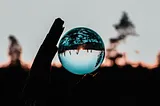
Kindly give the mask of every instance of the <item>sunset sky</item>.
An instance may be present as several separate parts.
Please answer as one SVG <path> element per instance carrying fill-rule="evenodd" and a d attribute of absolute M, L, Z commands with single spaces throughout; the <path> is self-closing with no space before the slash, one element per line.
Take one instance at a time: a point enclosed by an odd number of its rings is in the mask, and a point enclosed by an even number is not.
<path fill-rule="evenodd" d="M 147 63 L 154 63 L 158 52 L 160 49 L 160 41 L 159 43 L 160 35 L 160 31 L 159 27 L 160 21 L 160 12 L 158 12 L 160 8 L 159 3 L 160 5 L 160 0 L 0 0 L 0 59 L 0 63 L 6 62 L 8 59 L 7 53 L 8 41 L 8 37 L 10 33 L 16 36 L 23 48 L 23 53 L 22 57 L 24 61 L 29 62 L 33 60 L 39 48 L 50 28 L 55 19 L 59 17 L 65 21 L 64 25 L 65 29 L 62 35 L 72 28 L 82 26 L 88 27 L 92 29 L 98 33 L 102 38 L 107 48 L 109 45 L 109 38 L 117 36 L 116 32 L 112 25 L 119 22 L 123 11 L 127 12 L 132 22 L 135 24 L 137 33 L 141 36 L 137 37 L 128 37 L 126 41 L 127 42 L 123 42 L 118 46 L 118 50 L 122 52 L 126 52 L 129 59 L 133 61 L 139 61 L 137 60 L 143 61 Z M 56 56 L 54 60 L 55 61 L 59 59 Z M 138 54 L 134 51 L 139 51 L 139 54 Z"/>

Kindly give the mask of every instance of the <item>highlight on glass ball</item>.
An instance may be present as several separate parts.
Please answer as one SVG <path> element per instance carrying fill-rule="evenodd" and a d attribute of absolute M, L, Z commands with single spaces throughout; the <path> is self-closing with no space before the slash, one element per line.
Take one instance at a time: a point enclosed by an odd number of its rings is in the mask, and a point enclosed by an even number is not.
<path fill-rule="evenodd" d="M 58 56 L 60 61 L 65 69 L 74 74 L 81 75 L 88 74 L 94 72 L 102 63 L 104 59 L 105 53 L 105 49 L 103 41 L 99 35 L 94 31 L 91 29 L 83 27 L 78 27 L 70 30 L 65 34 L 64 35 L 60 41 L 58 51 Z"/>

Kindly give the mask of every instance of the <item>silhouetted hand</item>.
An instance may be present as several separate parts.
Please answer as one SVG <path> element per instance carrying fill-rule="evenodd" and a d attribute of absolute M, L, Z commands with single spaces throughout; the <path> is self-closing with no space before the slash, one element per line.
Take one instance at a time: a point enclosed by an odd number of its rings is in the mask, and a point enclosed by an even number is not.
<path fill-rule="evenodd" d="M 49 83 L 50 77 L 50 71 L 52 59 L 53 59 L 57 51 L 57 47 L 56 46 L 59 39 L 64 29 L 63 25 L 64 23 L 64 21 L 59 18 L 57 18 L 53 24 L 50 30 L 42 44 L 38 52 L 32 65 L 28 79 L 25 88 L 24 86 L 23 95 L 23 99 L 26 103 L 27 104 L 33 104 L 35 101 L 46 97 L 48 90 Z"/>

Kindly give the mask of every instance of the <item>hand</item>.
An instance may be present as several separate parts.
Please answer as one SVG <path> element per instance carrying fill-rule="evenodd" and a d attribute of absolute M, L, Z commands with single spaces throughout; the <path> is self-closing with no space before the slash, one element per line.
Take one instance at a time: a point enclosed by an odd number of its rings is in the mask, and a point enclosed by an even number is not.
<path fill-rule="evenodd" d="M 50 69 L 52 60 L 54 57 L 57 51 L 57 47 L 56 46 L 59 39 L 64 29 L 64 27 L 62 27 L 64 23 L 64 21 L 59 18 L 57 18 L 53 24 L 50 30 L 42 44 L 35 58 L 31 68 L 29 77 L 23 91 L 23 97 L 25 100 L 29 100 L 27 99 L 32 98 L 34 100 L 45 97 L 46 93 L 47 91 L 48 93 L 48 86 L 50 78 Z"/>

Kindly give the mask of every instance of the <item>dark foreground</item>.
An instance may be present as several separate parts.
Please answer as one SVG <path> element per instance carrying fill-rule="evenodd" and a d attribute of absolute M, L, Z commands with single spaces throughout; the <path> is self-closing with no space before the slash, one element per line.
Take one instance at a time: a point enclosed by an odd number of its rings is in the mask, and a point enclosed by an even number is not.
<path fill-rule="evenodd" d="M 50 106 L 57 105 L 59 106 L 63 104 L 68 105 L 68 104 L 79 105 L 96 105 L 100 106 L 104 105 L 113 106 L 111 105 L 118 106 L 116 105 L 123 106 L 138 106 L 149 105 L 151 106 L 160 104 L 160 92 L 159 94 L 160 89 L 159 84 L 160 86 L 160 67 L 150 70 L 146 68 L 140 67 L 134 68 L 129 65 L 122 67 L 115 66 L 110 67 L 100 68 L 93 73 L 98 73 L 94 76 L 90 75 L 86 75 L 85 77 L 72 74 L 64 69 L 65 68 L 60 68 L 52 67 L 50 77 L 50 81 L 47 86 L 41 85 L 37 91 L 40 91 L 36 97 L 37 101 L 37 106 Z M 2 98 L 0 104 L 0 106 L 6 106 L 10 104 L 23 105 L 25 101 L 21 100 L 22 94 L 22 90 L 26 82 L 27 77 L 29 73 L 29 70 L 24 68 L 20 66 L 7 66 L 9 67 L 0 68 L 0 95 Z M 32 91 L 31 94 L 35 94 Z"/>

